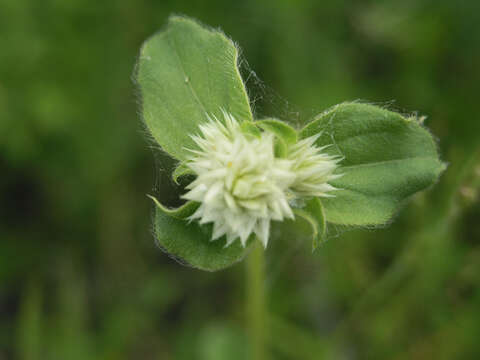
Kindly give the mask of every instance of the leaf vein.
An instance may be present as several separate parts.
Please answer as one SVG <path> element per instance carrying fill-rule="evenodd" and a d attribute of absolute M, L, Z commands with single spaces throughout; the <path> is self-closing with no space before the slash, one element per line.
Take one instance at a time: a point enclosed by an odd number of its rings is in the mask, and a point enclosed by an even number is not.
<path fill-rule="evenodd" d="M 349 169 L 347 170 L 364 167 L 368 167 L 386 164 L 388 163 L 392 163 L 404 161 L 409 160 L 420 159 L 425 160 L 430 159 L 435 160 L 435 158 L 428 156 L 429 157 L 415 156 L 413 157 L 407 157 L 403 158 L 386 160 L 382 161 L 378 161 L 369 163 L 363 163 L 354 165 L 346 166 L 342 166 L 341 165 L 340 170 L 345 169 Z"/>
<path fill-rule="evenodd" d="M 189 79 L 186 82 L 193 95 L 195 99 L 202 108 L 205 114 L 207 114 L 207 111 L 205 106 L 202 102 L 198 96 L 197 92 L 194 88 L 190 80 L 190 79 L 186 73 L 182 60 L 178 51 L 176 42 L 174 38 L 175 37 L 170 36 L 170 31 L 167 31 L 168 38 L 172 48 L 173 49 L 180 68 L 184 76 L 184 79 Z"/>

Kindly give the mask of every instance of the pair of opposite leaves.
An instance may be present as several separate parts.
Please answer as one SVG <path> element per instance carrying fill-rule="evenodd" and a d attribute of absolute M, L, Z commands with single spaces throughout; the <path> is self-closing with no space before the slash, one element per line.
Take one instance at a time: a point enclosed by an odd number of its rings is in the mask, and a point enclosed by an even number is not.
<path fill-rule="evenodd" d="M 195 147 L 190 135 L 198 133 L 198 125 L 206 121 L 206 113 L 222 119 L 221 108 L 240 121 L 284 127 L 299 139 L 321 134 L 316 142 L 317 146 L 336 144 L 327 149 L 330 154 L 343 156 L 340 169 L 344 175 L 331 183 L 339 189 L 333 198 L 314 199 L 308 202 L 297 217 L 310 222 L 314 245 L 325 235 L 327 223 L 349 226 L 379 225 L 388 222 L 406 199 L 434 183 L 445 166 L 439 159 L 435 143 L 430 133 L 421 125 L 416 117 L 407 117 L 372 105 L 357 103 L 345 103 L 337 105 L 316 117 L 303 128 L 297 131 L 276 120 L 261 121 L 253 118 L 247 93 L 238 68 L 238 51 L 234 43 L 221 32 L 207 28 L 188 18 L 171 16 L 165 29 L 148 39 L 141 48 L 136 77 L 142 100 L 142 112 L 145 124 L 154 139 L 170 156 L 180 161 L 186 160 L 188 153 L 185 149 Z M 223 239 L 211 242 L 211 226 L 186 221 L 199 204 L 188 203 L 177 209 L 166 209 L 154 198 L 156 204 L 155 233 L 159 245 L 172 256 L 196 268 L 212 271 L 224 268 L 243 258 L 248 250 L 237 241 L 227 248 Z"/>

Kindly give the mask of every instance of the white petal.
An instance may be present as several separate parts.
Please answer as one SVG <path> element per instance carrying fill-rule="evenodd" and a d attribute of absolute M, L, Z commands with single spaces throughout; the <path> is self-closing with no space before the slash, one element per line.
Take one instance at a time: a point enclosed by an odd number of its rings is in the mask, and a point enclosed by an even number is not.
<path fill-rule="evenodd" d="M 224 235 L 227 231 L 227 228 L 225 224 L 215 223 L 214 222 L 214 227 L 212 235 L 212 241 L 217 239 Z"/>
<path fill-rule="evenodd" d="M 216 198 L 221 192 L 223 188 L 223 183 L 219 181 L 215 183 L 209 188 L 204 197 L 203 202 L 207 204 L 209 203 L 213 203 L 217 200 Z"/>
<path fill-rule="evenodd" d="M 202 184 L 200 184 L 182 196 L 184 199 L 196 201 L 200 202 L 202 201 L 207 190 L 208 189 L 206 185 Z"/>
<path fill-rule="evenodd" d="M 255 231 L 255 233 L 260 241 L 261 241 L 264 247 L 265 249 L 268 243 L 269 233 L 270 224 L 270 220 L 263 219 L 258 222 Z"/>

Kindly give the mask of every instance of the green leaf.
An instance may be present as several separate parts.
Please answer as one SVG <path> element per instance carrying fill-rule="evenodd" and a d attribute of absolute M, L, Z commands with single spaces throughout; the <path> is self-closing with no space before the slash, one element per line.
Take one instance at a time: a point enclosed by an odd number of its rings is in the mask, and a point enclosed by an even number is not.
<path fill-rule="evenodd" d="M 264 130 L 271 132 L 281 139 L 288 145 L 292 145 L 296 143 L 298 136 L 296 130 L 291 127 L 286 123 L 276 119 L 269 118 L 261 120 L 254 121 L 256 125 Z"/>
<path fill-rule="evenodd" d="M 147 40 L 142 47 L 139 58 L 136 77 L 142 100 L 143 117 L 146 125 L 156 142 L 169 154 L 180 160 L 185 160 L 188 153 L 185 149 L 195 147 L 190 135 L 198 133 L 198 125 L 206 120 L 207 113 L 223 120 L 222 109 L 233 115 L 238 121 L 253 120 L 247 94 L 238 69 L 238 51 L 233 42 L 225 36 L 222 32 L 204 27 L 197 22 L 184 17 L 171 16 L 165 29 Z"/>
<path fill-rule="evenodd" d="M 299 216 L 304 219 L 310 224 L 312 231 L 312 252 L 316 249 L 321 241 L 325 239 L 326 231 L 327 227 L 326 220 L 323 207 L 321 202 L 319 198 L 314 198 L 306 202 L 305 207 L 301 208 L 294 209 L 295 216 Z"/>
<path fill-rule="evenodd" d="M 182 206 L 176 209 L 169 209 L 160 204 L 160 202 L 153 197 L 149 196 L 156 205 L 154 232 L 159 246 L 171 256 L 180 262 L 205 271 L 216 271 L 228 267 L 241 260 L 249 250 L 248 248 L 251 242 L 247 243 L 247 247 L 243 248 L 240 241 L 235 241 L 230 246 L 225 247 L 226 241 L 224 237 L 211 242 L 212 226 L 208 225 L 201 225 L 195 221 L 189 222 L 186 218 L 194 213 L 199 204 L 192 202 L 188 202 Z"/>
<path fill-rule="evenodd" d="M 302 138 L 321 133 L 316 143 L 317 146 L 332 145 L 326 149 L 329 153 L 344 157 L 338 172 L 345 175 L 331 182 L 331 184 L 342 190 L 334 191 L 335 197 L 322 199 L 327 222 L 346 225 L 376 225 L 386 223 L 409 197 L 433 184 L 445 167 L 439 158 L 434 140 L 429 132 L 414 118 L 405 118 L 399 114 L 372 105 L 356 103 L 343 103 L 317 117 L 299 133 Z"/>

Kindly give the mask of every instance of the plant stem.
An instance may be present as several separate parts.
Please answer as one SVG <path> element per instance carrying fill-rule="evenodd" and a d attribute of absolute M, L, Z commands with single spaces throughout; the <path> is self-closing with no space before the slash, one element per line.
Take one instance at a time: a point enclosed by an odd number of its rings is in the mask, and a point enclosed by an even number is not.
<path fill-rule="evenodd" d="M 265 281 L 265 274 L 264 251 L 261 245 L 260 241 L 255 241 L 254 247 L 246 260 L 246 278 L 247 282 L 246 286 L 247 292 L 247 328 L 251 355 L 248 359 L 255 360 L 264 360 L 267 358 L 265 346 L 265 326 L 266 322 L 265 303 L 265 291 L 264 287 Z"/>

